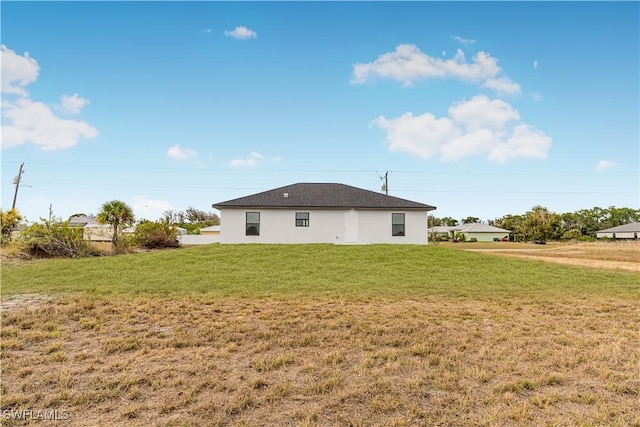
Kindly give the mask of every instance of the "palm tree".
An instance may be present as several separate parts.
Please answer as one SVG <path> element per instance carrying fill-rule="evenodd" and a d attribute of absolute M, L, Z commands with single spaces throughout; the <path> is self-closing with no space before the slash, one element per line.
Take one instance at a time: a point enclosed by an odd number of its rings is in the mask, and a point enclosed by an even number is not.
<path fill-rule="evenodd" d="M 112 242 L 115 248 L 117 247 L 118 237 L 120 227 L 130 225 L 134 222 L 134 216 L 132 208 L 122 201 L 118 200 L 113 200 L 104 203 L 101 208 L 101 209 L 96 218 L 99 223 L 104 224 L 110 224 L 112 227 Z"/>

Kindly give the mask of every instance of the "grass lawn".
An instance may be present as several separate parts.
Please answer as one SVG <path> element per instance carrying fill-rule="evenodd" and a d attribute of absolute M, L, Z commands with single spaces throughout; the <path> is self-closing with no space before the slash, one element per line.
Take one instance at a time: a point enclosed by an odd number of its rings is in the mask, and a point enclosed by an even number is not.
<path fill-rule="evenodd" d="M 5 263 L 2 268 L 2 409 L 58 410 L 69 416 L 64 425 L 496 425 L 640 425 L 640 274 L 569 266 L 463 251 L 445 246 L 213 245 L 200 247 L 99 258 Z M 14 419 L 3 420 L 8 425 L 29 423 Z"/>

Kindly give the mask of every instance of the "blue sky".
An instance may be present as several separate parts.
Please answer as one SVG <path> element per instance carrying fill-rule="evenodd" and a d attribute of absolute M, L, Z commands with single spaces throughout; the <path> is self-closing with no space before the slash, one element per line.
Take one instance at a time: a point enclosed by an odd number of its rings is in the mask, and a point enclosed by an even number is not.
<path fill-rule="evenodd" d="M 22 162 L 26 163 L 16 207 L 31 221 L 48 217 L 50 204 L 55 216 L 65 218 L 74 213 L 96 213 L 103 202 L 116 198 L 131 204 L 138 218 L 157 219 L 165 209 L 183 210 L 189 205 L 209 212 L 210 204 L 297 182 L 339 182 L 380 192 L 380 175 L 389 170 L 389 191 L 393 195 L 437 206 L 436 216 L 495 218 L 508 214 L 522 214 L 537 204 L 559 213 L 597 206 L 640 207 L 639 2 L 629 2 L 137 2 L 2 2 L 2 209 L 11 208 L 14 191 L 13 178 Z"/>

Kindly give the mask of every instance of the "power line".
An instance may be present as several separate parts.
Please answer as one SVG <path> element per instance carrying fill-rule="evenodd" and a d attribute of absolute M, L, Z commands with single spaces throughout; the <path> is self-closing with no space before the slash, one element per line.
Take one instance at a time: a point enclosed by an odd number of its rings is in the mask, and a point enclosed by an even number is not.
<path fill-rule="evenodd" d="M 44 185 L 39 185 L 39 188 L 47 188 L 49 183 L 53 187 L 58 188 L 63 185 L 81 187 L 120 188 L 150 188 L 199 190 L 226 190 L 259 191 L 263 191 L 271 189 L 271 187 L 223 187 L 203 185 L 204 186 L 184 185 L 177 186 L 165 185 L 137 185 L 128 183 L 124 184 L 114 184 L 96 183 L 96 184 L 72 182 L 68 183 L 52 183 L 50 182 Z M 428 189 L 408 189 L 404 188 L 394 189 L 394 193 L 406 192 L 429 193 L 460 193 L 483 194 L 638 194 L 634 191 L 610 191 L 606 190 L 600 191 L 557 191 L 537 190 L 497 191 L 465 189 L 466 190 L 452 189 L 448 189 L 440 187 L 438 190 Z M 381 181 L 379 180 L 372 185 L 376 185 Z"/>
<path fill-rule="evenodd" d="M 107 164 L 90 164 L 82 163 L 73 166 L 75 170 L 82 168 L 94 169 L 97 168 L 107 168 L 111 170 L 120 168 L 124 170 L 147 170 L 170 171 L 209 172 L 238 173 L 350 173 L 374 173 L 379 174 L 377 170 L 369 169 L 266 169 L 218 168 L 196 167 L 164 167 L 118 164 L 119 165 Z M 455 176 L 528 176 L 561 177 L 589 177 L 595 175 L 586 173 L 548 173 L 526 172 L 475 172 L 453 171 L 449 172 L 441 171 L 411 170 L 392 170 L 387 173 L 402 174 L 415 174 L 432 175 Z M 638 177 L 640 174 L 608 174 L 607 177 Z M 45 169 L 53 165 L 49 163 L 42 163 Z M 36 163 L 28 162 L 31 164 L 38 164 Z"/>

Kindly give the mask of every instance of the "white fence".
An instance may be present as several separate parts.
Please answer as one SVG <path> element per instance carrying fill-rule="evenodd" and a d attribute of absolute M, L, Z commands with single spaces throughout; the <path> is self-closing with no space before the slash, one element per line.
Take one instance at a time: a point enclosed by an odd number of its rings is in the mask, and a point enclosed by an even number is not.
<path fill-rule="evenodd" d="M 178 239 L 183 246 L 196 245 L 200 245 L 211 244 L 220 242 L 220 235 L 179 235 Z"/>

